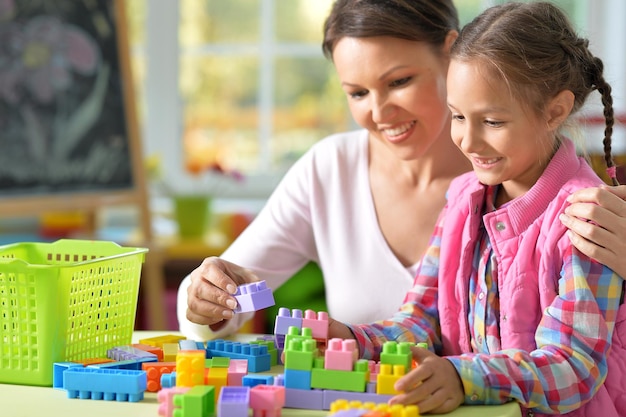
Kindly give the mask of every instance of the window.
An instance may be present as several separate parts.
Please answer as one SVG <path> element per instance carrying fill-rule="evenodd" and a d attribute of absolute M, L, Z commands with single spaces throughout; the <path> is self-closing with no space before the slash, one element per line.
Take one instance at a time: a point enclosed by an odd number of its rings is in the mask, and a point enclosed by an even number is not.
<path fill-rule="evenodd" d="M 323 22 L 332 4 L 332 0 L 175 0 L 153 2 L 142 0 L 127 0 L 135 74 L 144 136 L 144 150 L 147 155 L 160 153 L 167 177 L 183 188 L 189 177 L 184 170 L 185 144 L 198 145 L 228 166 L 243 171 L 248 177 L 244 187 L 225 194 L 266 197 L 289 166 L 316 141 L 331 133 L 354 128 L 344 95 L 339 87 L 332 64 L 322 56 L 321 46 Z M 613 31 L 622 26 L 619 17 L 626 14 L 626 7 L 620 0 L 597 2 L 592 7 L 589 1 L 560 0 L 555 2 L 565 9 L 583 34 L 599 44 L 595 53 L 604 58 L 607 67 L 624 68 L 626 54 L 616 54 L 617 42 L 625 36 L 611 35 L 612 46 L 605 54 L 601 49 L 608 21 Z M 456 0 L 462 25 L 466 23 L 483 9 L 503 0 Z M 620 91 L 624 91 L 622 76 L 615 68 L 608 79 Z M 622 104 L 616 99 L 616 111 Z"/>

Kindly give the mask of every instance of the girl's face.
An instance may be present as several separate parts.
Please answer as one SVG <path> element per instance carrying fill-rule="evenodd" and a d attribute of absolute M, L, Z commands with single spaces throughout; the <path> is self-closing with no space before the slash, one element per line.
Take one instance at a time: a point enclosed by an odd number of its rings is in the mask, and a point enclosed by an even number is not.
<path fill-rule="evenodd" d="M 393 151 L 400 159 L 408 160 L 422 156 L 434 142 L 442 137 L 449 141 L 449 111 L 446 105 L 446 92 L 447 54 L 437 55 L 428 44 L 389 37 L 354 38 L 346 37 L 338 41 L 333 52 L 333 60 L 341 82 L 342 87 L 346 94 L 352 115 L 356 122 L 370 132 L 371 136 Z M 449 45 L 445 46 L 447 52 Z"/>
<path fill-rule="evenodd" d="M 555 146 L 555 132 L 547 114 L 543 117 L 523 106 L 509 94 L 509 88 L 503 80 L 492 77 L 487 78 L 488 71 L 481 71 L 481 63 L 462 62 L 452 59 L 448 74 L 448 104 L 452 114 L 451 135 L 454 142 L 472 163 L 474 171 L 481 183 L 488 185 L 502 184 L 506 195 L 504 202 L 522 195 L 530 189 L 539 178 L 554 152 Z"/>

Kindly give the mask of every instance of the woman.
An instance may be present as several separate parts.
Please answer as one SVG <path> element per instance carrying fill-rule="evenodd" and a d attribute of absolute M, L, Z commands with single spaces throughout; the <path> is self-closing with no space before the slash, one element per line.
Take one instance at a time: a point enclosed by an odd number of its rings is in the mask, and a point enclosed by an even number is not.
<path fill-rule="evenodd" d="M 342 322 L 363 323 L 389 316 L 394 313 L 409 288 L 438 216 L 445 203 L 445 193 L 452 178 L 470 170 L 471 166 L 450 139 L 450 115 L 446 101 L 446 79 L 449 51 L 458 34 L 459 22 L 452 0 L 399 0 L 383 2 L 375 0 L 337 0 L 324 25 L 323 51 L 333 61 L 354 119 L 363 129 L 334 135 L 320 141 L 292 167 L 253 222 L 220 258 L 209 257 L 183 281 L 179 289 L 178 314 L 180 329 L 189 339 L 204 340 L 224 336 L 236 330 L 251 314 L 233 315 L 235 286 L 263 278 L 275 290 L 310 260 L 319 264 L 324 276 L 327 305 L 331 317 Z M 592 237 L 577 228 L 581 238 Z"/>

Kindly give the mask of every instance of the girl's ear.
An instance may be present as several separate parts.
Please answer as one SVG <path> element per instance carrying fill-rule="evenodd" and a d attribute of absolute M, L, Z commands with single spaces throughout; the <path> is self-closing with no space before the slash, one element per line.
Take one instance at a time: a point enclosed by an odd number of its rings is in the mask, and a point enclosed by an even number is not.
<path fill-rule="evenodd" d="M 557 130 L 561 125 L 569 116 L 573 108 L 575 96 L 570 90 L 564 90 L 560 92 L 548 102 L 546 109 L 546 121 L 550 130 Z"/>
<path fill-rule="evenodd" d="M 447 34 L 444 43 L 443 48 L 443 52 L 447 55 L 449 54 L 452 46 L 456 40 L 458 38 L 459 34 L 456 30 L 449 30 Z"/>

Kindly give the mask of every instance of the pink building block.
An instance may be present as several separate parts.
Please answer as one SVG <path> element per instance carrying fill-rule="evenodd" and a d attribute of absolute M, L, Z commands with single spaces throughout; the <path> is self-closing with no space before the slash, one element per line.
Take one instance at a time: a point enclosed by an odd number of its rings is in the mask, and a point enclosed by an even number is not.
<path fill-rule="evenodd" d="M 237 291 L 234 295 L 238 302 L 238 306 L 233 310 L 237 313 L 244 312 L 257 311 L 274 305 L 275 303 L 274 297 L 271 289 L 267 287 L 266 282 L 264 281 L 255 282 L 238 286 Z"/>
<path fill-rule="evenodd" d="M 250 407 L 253 411 L 253 417 L 280 417 L 282 409 L 285 404 L 285 386 L 269 385 L 258 385 L 250 389 Z"/>
<path fill-rule="evenodd" d="M 157 400 L 159 403 L 158 411 L 158 415 L 164 417 L 172 417 L 175 408 L 173 401 L 173 396 L 177 394 L 182 394 L 188 391 L 191 387 L 173 387 L 171 388 L 164 388 L 160 390 L 157 394 Z"/>
<path fill-rule="evenodd" d="M 356 344 L 356 340 L 352 339 L 345 339 L 333 338 L 328 341 L 327 351 L 325 351 L 324 368 L 327 369 L 337 370 L 352 371 L 355 362 L 357 358 Z"/>
<path fill-rule="evenodd" d="M 307 310 L 304 312 L 304 316 L 302 320 L 302 328 L 310 328 L 312 331 L 312 337 L 315 339 L 325 341 L 328 337 L 328 325 L 329 327 L 328 313 L 324 312 L 318 312 L 317 314 L 312 310 Z"/>
<path fill-rule="evenodd" d="M 229 363 L 227 381 L 227 386 L 243 386 L 243 377 L 248 374 L 248 363 L 247 359 L 231 359 Z"/>

